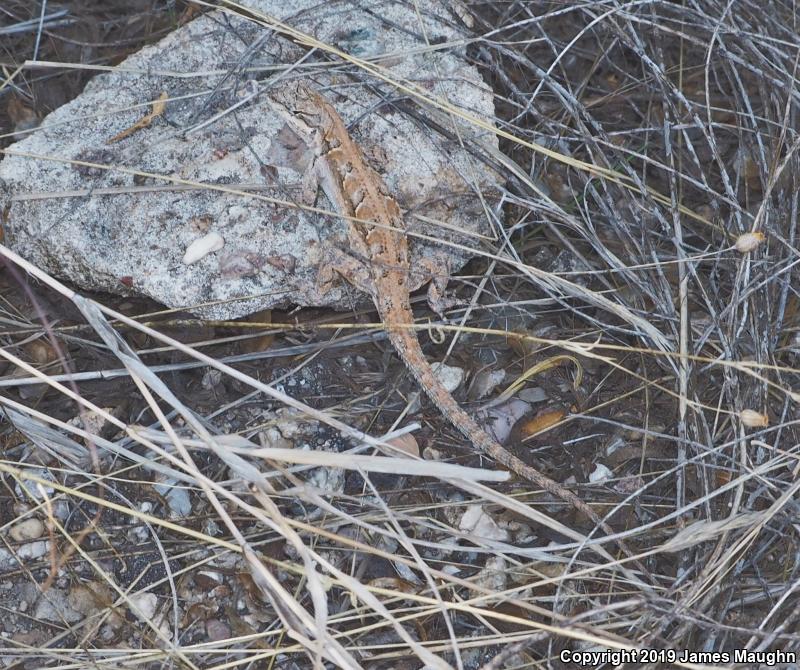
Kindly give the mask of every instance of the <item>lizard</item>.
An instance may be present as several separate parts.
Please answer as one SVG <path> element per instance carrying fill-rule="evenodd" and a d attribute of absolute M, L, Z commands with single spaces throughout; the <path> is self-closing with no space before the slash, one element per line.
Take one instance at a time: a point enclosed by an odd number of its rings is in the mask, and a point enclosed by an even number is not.
<path fill-rule="evenodd" d="M 321 285 L 329 284 L 341 276 L 357 288 L 370 296 L 387 331 L 390 342 L 414 378 L 444 417 L 466 437 L 475 448 L 501 465 L 567 503 L 611 535 L 615 532 L 578 496 L 507 450 L 464 411 L 442 383 L 427 360 L 412 326 L 414 321 L 409 292 L 411 273 L 407 240 L 401 209 L 380 174 L 370 166 L 333 105 L 320 92 L 297 80 L 267 89 L 270 106 L 279 114 L 291 131 L 303 141 L 312 154 L 308 173 L 329 199 L 337 213 L 347 218 L 349 253 L 332 247 L 320 269 Z M 431 286 L 428 296 L 434 296 L 441 286 Z"/>

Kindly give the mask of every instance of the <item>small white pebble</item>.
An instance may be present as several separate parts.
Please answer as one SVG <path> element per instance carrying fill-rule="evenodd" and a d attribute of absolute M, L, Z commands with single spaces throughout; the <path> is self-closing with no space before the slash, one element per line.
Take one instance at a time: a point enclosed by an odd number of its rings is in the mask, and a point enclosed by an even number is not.
<path fill-rule="evenodd" d="M 187 248 L 183 258 L 183 264 L 190 265 L 200 260 L 210 253 L 217 251 L 223 248 L 224 244 L 224 239 L 218 232 L 211 232 L 204 236 L 193 241 Z"/>
<path fill-rule="evenodd" d="M 154 593 L 146 593 L 131 594 L 130 599 L 131 603 L 140 613 L 145 619 L 151 620 L 157 609 L 158 601 L 157 597 Z"/>
<path fill-rule="evenodd" d="M 610 479 L 613 475 L 610 469 L 603 464 L 599 463 L 596 467 L 594 471 L 590 474 L 588 478 L 591 483 L 596 483 L 604 481 Z"/>
<path fill-rule="evenodd" d="M 506 541 L 509 539 L 508 531 L 500 527 L 494 519 L 484 509 L 481 505 L 468 505 L 459 523 L 459 530 L 477 537 L 493 540 Z"/>
<path fill-rule="evenodd" d="M 35 500 L 43 500 L 45 496 L 49 497 L 53 495 L 54 489 L 48 486 L 43 486 L 43 490 L 40 490 L 38 482 L 24 478 L 18 481 L 15 490 L 19 497 L 23 498 L 23 491 Z M 23 475 L 29 475 L 46 480 L 53 481 L 54 477 L 50 472 L 44 469 L 25 469 L 22 471 Z"/>
<path fill-rule="evenodd" d="M 436 376 L 445 388 L 451 393 L 457 389 L 462 383 L 466 374 L 464 369 L 444 364 L 439 362 L 435 362 L 431 366 Z"/>
<path fill-rule="evenodd" d="M 37 539 L 43 535 L 44 531 L 44 524 L 38 519 L 34 518 L 30 518 L 16 524 L 10 529 L 9 534 L 12 539 L 17 542 L 22 542 Z"/>
<path fill-rule="evenodd" d="M 36 559 L 41 557 L 47 555 L 50 549 L 50 542 L 40 540 L 24 544 L 17 549 L 17 557 L 24 560 L 31 559 Z"/>

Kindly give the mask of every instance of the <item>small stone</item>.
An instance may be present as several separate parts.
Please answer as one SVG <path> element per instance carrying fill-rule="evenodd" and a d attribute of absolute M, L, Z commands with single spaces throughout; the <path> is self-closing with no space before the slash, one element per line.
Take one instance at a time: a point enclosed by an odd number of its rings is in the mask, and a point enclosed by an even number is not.
<path fill-rule="evenodd" d="M 314 279 L 324 244 L 341 240 L 347 222 L 267 202 L 257 186 L 267 180 L 270 193 L 291 199 L 302 190 L 304 146 L 281 146 L 282 119 L 255 90 L 235 99 L 246 86 L 229 91 L 228 64 L 247 60 L 249 45 L 259 44 L 262 65 L 273 72 L 302 58 L 302 47 L 259 21 L 228 13 L 211 12 L 201 15 L 129 57 L 110 72 L 94 76 L 79 96 L 52 112 L 36 130 L 5 150 L 0 169 L 0 200 L 6 243 L 41 269 L 71 280 L 84 289 L 148 296 L 170 307 L 187 308 L 205 317 L 227 319 L 286 304 L 351 307 L 352 297 L 342 281 L 322 293 Z M 491 168 L 472 171 L 469 153 L 457 145 L 448 147 L 425 129 L 425 123 L 407 114 L 362 114 L 381 103 L 380 91 L 340 79 L 322 70 L 299 73 L 330 99 L 363 148 L 372 149 L 368 161 L 384 176 L 388 187 L 415 216 L 415 231 L 464 245 L 477 243 L 469 234 L 485 230 L 484 206 L 498 202 L 503 179 Z M 461 47 L 436 51 L 435 58 L 419 47 L 419 17 L 413 4 L 379 0 L 368 3 L 320 3 L 316 0 L 249 0 L 244 3 L 260 15 L 288 22 L 317 41 L 363 57 L 393 54 L 380 62 L 392 80 L 437 84 L 429 93 L 491 127 L 495 114 L 492 91 Z M 425 32 L 443 43 L 460 41 L 464 33 L 453 23 L 448 1 L 425 2 Z M 414 238 L 410 251 L 412 263 L 448 253 L 447 264 L 460 268 L 469 254 L 448 245 L 432 245 Z M 495 134 L 453 117 L 470 144 L 490 155 L 499 149 Z M 232 99 L 208 105 L 206 90 L 218 90 Z M 210 73 L 202 77 L 173 77 L 171 71 L 190 69 Z M 23 197 L 68 191 L 80 196 L 67 201 L 60 197 Z M 234 114 L 219 113 L 233 99 L 241 103 Z M 175 182 L 196 186 L 176 196 Z M 141 190 L 139 169 L 150 174 Z M 480 199 L 460 195 L 474 190 L 483 194 Z M 430 114 L 425 104 L 414 115 Z M 425 279 L 419 272 L 412 289 Z M 154 113 L 157 100 L 164 114 Z"/>
<path fill-rule="evenodd" d="M 500 528 L 493 518 L 487 513 L 481 505 L 469 505 L 461 518 L 459 525 L 460 530 L 471 535 L 484 539 L 502 541 L 507 541 L 509 537 L 507 529 Z"/>
<path fill-rule="evenodd" d="M 39 558 L 48 554 L 50 549 L 50 540 L 43 541 L 41 540 L 22 544 L 17 550 L 17 557 L 22 560 L 35 559 Z"/>
<path fill-rule="evenodd" d="M 213 232 L 193 241 L 186 250 L 182 260 L 185 265 L 190 265 L 197 262 L 209 254 L 222 249 L 224 245 L 224 240 L 219 233 Z"/>
<path fill-rule="evenodd" d="M 29 518 L 14 525 L 9 532 L 9 536 L 16 542 L 23 542 L 37 539 L 43 535 L 44 531 L 44 525 L 42 521 L 36 518 Z"/>
<path fill-rule="evenodd" d="M 217 642 L 231 638 L 231 629 L 223 622 L 217 619 L 209 619 L 206 623 L 206 632 L 209 640 L 213 642 Z"/>
<path fill-rule="evenodd" d="M 461 368 L 440 363 L 433 363 L 431 366 L 436 376 L 450 394 L 462 384 L 465 377 L 465 371 Z"/>
<path fill-rule="evenodd" d="M 129 596 L 131 603 L 139 612 L 134 611 L 135 614 L 149 620 L 152 620 L 157 608 L 158 602 L 157 596 L 152 593 L 140 593 Z"/>
<path fill-rule="evenodd" d="M 606 466 L 599 462 L 596 466 L 594 471 L 590 474 L 588 478 L 590 483 L 597 483 L 611 479 L 613 475 L 612 471 Z"/>

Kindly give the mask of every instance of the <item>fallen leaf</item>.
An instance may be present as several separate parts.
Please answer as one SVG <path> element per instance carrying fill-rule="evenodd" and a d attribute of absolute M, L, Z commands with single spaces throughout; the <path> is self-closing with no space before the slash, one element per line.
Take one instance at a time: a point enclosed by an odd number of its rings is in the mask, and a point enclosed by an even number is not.
<path fill-rule="evenodd" d="M 28 343 L 23 347 L 30 358 L 31 362 L 37 366 L 44 366 L 57 360 L 58 355 L 49 341 L 43 338 L 39 338 Z"/>
<path fill-rule="evenodd" d="M 242 349 L 244 353 L 255 353 L 267 350 L 271 347 L 274 341 L 274 335 L 271 331 L 267 333 L 253 338 L 242 341 Z M 272 322 L 272 310 L 266 309 L 252 314 L 246 317 L 245 321 L 249 323 L 270 325 Z"/>
<path fill-rule="evenodd" d="M 530 419 L 523 419 L 517 427 L 520 439 L 525 439 L 548 430 L 563 420 L 567 413 L 564 409 L 549 409 L 540 412 Z"/>
<path fill-rule="evenodd" d="M 420 453 L 418 442 L 412 434 L 409 433 L 387 440 L 387 443 L 396 449 L 413 457 L 418 457 Z"/>
<path fill-rule="evenodd" d="M 577 358 L 567 355 L 559 355 L 544 360 L 531 367 L 525 371 L 497 398 L 496 402 L 501 402 L 509 399 L 520 390 L 528 379 L 538 374 L 559 366 L 564 362 L 571 362 L 575 365 L 576 369 L 574 384 L 574 388 L 578 388 L 582 382 L 583 374 L 583 368 Z"/>
<path fill-rule="evenodd" d="M 367 584 L 368 587 L 373 588 L 394 591 L 407 594 L 415 594 L 420 591 L 420 587 L 406 580 L 395 577 L 380 577 L 369 581 Z"/>
<path fill-rule="evenodd" d="M 162 92 L 158 99 L 152 103 L 152 111 L 147 114 L 138 121 L 128 128 L 122 131 L 113 137 L 106 141 L 106 144 L 111 144 L 119 141 L 131 135 L 141 129 L 148 127 L 154 119 L 163 114 L 166 107 L 166 101 L 169 95 L 165 92 Z"/>

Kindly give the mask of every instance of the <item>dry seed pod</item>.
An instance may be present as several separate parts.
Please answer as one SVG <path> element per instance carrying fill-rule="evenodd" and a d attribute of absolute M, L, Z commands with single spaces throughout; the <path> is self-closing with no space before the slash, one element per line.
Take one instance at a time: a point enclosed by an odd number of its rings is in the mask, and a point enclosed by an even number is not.
<path fill-rule="evenodd" d="M 757 232 L 750 232 L 740 235 L 737 239 L 735 245 L 736 250 L 742 253 L 747 253 L 753 250 L 761 244 L 765 239 L 765 235 L 761 232 L 755 231 Z"/>
<path fill-rule="evenodd" d="M 768 416 L 751 409 L 746 409 L 741 411 L 740 418 L 744 426 L 754 428 L 760 428 L 767 427 L 769 424 Z"/>

